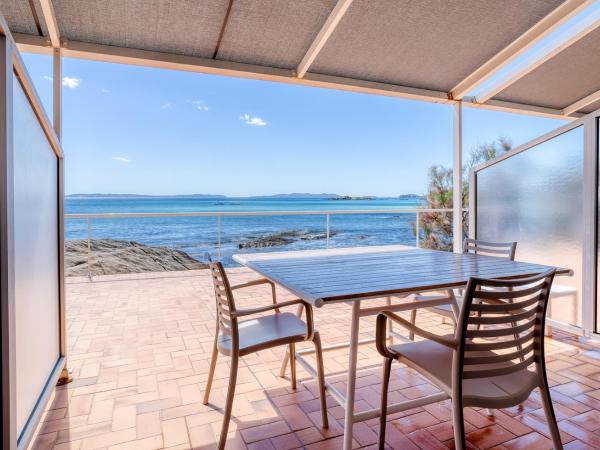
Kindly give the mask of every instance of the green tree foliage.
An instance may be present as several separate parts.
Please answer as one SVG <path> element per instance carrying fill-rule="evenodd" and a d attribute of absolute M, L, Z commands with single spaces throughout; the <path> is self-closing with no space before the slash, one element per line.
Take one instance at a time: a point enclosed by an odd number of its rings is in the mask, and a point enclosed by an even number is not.
<path fill-rule="evenodd" d="M 420 226 L 421 234 L 420 247 L 450 251 L 452 247 L 452 212 L 445 213 L 420 213 Z M 451 209 L 453 205 L 453 169 L 437 165 L 430 167 L 428 176 L 429 180 L 428 190 L 425 207 L 431 209 Z M 462 171 L 463 182 L 462 191 L 462 201 L 464 207 L 468 207 L 469 197 L 469 172 L 471 168 L 503 154 L 512 148 L 511 142 L 507 138 L 501 137 L 492 142 L 480 144 L 472 150 Z M 466 211 L 463 215 L 463 236 L 467 237 L 468 229 L 468 222 Z M 416 226 L 413 230 L 416 235 Z"/>

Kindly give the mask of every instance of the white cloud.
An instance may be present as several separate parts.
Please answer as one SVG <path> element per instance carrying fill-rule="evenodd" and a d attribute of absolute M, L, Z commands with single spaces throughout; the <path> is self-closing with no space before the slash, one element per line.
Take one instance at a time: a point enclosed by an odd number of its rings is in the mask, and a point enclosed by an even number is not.
<path fill-rule="evenodd" d="M 101 93 L 106 93 L 104 94 L 109 93 L 110 93 L 110 90 L 105 88 L 102 88 L 101 91 Z"/>
<path fill-rule="evenodd" d="M 122 156 L 115 156 L 111 158 L 116 161 L 118 161 L 124 163 L 130 163 L 131 161 L 131 160 Z"/>
<path fill-rule="evenodd" d="M 240 120 L 243 120 L 246 124 L 254 126 L 266 126 L 267 122 L 263 119 L 259 117 L 252 117 L 248 114 L 243 114 L 245 115 L 240 116 Z"/>
<path fill-rule="evenodd" d="M 161 107 L 161 109 L 172 109 L 173 107 L 173 103 L 171 102 L 168 102 L 164 103 Z"/>
<path fill-rule="evenodd" d="M 78 78 L 64 76 L 62 80 L 62 86 L 64 86 L 73 89 L 79 87 L 82 80 Z"/>
<path fill-rule="evenodd" d="M 188 100 L 188 103 L 191 103 L 197 110 L 202 111 L 207 111 L 210 109 L 209 108 L 203 100 Z"/>
<path fill-rule="evenodd" d="M 43 79 L 50 81 L 53 81 L 53 77 L 52 76 L 45 75 L 44 74 Z"/>

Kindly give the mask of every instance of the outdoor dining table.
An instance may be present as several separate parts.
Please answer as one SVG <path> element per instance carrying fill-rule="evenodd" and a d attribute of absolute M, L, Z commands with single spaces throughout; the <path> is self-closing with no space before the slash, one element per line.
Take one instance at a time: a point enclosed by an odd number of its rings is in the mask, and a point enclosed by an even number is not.
<path fill-rule="evenodd" d="M 382 311 L 405 311 L 450 303 L 448 299 L 436 299 L 427 301 L 391 303 L 393 298 L 420 292 L 464 286 L 471 277 L 498 278 L 525 277 L 548 271 L 551 266 L 515 261 L 497 257 L 429 250 L 399 245 L 381 246 L 236 254 L 232 258 L 316 307 L 327 307 L 342 302 L 350 304 L 352 309 L 348 343 L 326 347 L 322 350 L 350 346 L 346 395 L 326 380 L 327 391 L 345 410 L 344 449 L 351 449 L 353 423 L 377 417 L 381 414 L 379 409 L 372 409 L 354 414 L 358 345 L 373 341 L 373 339 L 359 341 L 359 322 L 361 317 L 376 315 Z M 410 409 L 445 399 L 446 395 L 440 392 L 388 406 L 388 414 Z M 317 372 L 302 355 L 311 351 L 298 352 L 297 361 L 315 378 Z M 572 275 L 571 270 L 557 268 L 557 275 Z M 386 304 L 373 305 L 369 300 L 386 298 Z M 389 329 L 392 336 L 402 340 L 407 339 Z"/>

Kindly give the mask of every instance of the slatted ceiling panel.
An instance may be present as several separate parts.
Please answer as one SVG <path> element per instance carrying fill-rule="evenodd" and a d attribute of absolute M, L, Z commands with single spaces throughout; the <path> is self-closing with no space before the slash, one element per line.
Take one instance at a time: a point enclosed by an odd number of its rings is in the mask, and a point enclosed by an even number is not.
<path fill-rule="evenodd" d="M 337 0 L 234 0 L 217 59 L 291 69 L 296 68 L 334 7 Z"/>
<path fill-rule="evenodd" d="M 32 15 L 28 0 L 2 0 L 0 3 L 0 13 L 4 16 L 11 31 L 14 32 L 38 35 L 38 33 L 35 22 Z M 41 10 L 38 9 L 38 18 Z"/>
<path fill-rule="evenodd" d="M 297 295 L 320 306 L 322 302 L 345 298 L 358 298 L 404 292 L 412 292 L 425 288 L 464 285 L 472 275 L 485 278 L 533 275 L 548 270 L 548 266 L 513 261 L 503 258 L 466 254 L 458 254 L 419 249 L 388 252 L 367 252 L 352 254 L 336 254 L 336 250 L 308 254 L 296 252 L 297 258 L 282 258 L 275 254 L 270 258 L 264 255 L 244 255 L 246 265 L 262 275 L 276 282 Z"/>
<path fill-rule="evenodd" d="M 229 0 L 57 0 L 53 0 L 61 36 L 71 40 L 203 57 L 212 57 L 226 12 Z"/>
<path fill-rule="evenodd" d="M 564 0 L 392 0 L 355 0 L 352 4 L 310 69 L 312 72 L 447 91 L 453 87 L 558 6 Z"/>
<path fill-rule="evenodd" d="M 531 72 L 497 95 L 496 99 L 532 104 L 561 109 L 600 89 L 600 29 L 596 29 Z M 585 111 L 594 111 L 587 107 Z"/>

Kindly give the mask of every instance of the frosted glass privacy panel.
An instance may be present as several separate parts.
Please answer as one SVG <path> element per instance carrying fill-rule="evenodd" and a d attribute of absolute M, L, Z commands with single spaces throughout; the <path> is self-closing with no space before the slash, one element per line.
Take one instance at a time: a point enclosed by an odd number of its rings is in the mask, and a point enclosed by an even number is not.
<path fill-rule="evenodd" d="M 58 190 L 57 159 L 40 125 L 20 84 L 15 77 L 13 81 L 14 162 L 15 270 L 16 346 L 16 367 L 17 427 L 20 434 L 59 358 L 58 242 Z"/>
<path fill-rule="evenodd" d="M 556 277 L 550 316 L 557 320 L 580 326 L 582 321 L 581 310 L 583 220 L 582 214 L 583 194 L 583 127 L 578 127 L 479 171 L 476 176 L 476 235 L 478 239 L 493 241 L 514 241 L 518 242 L 516 256 L 517 260 L 558 266 L 572 269 L 575 275 L 571 277 Z"/>

